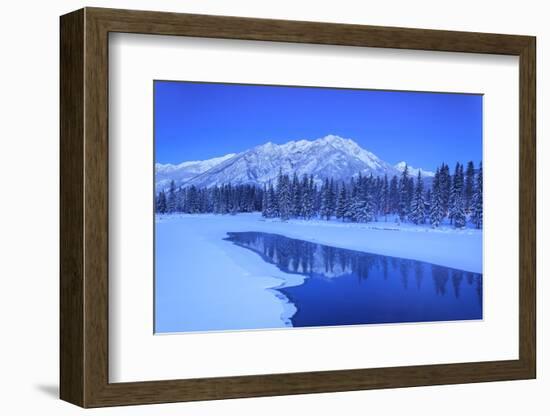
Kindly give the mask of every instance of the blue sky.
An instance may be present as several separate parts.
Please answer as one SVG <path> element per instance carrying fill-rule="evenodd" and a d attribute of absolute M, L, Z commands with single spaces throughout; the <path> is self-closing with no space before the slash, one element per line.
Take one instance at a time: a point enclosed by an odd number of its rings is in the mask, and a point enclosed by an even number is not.
<path fill-rule="evenodd" d="M 155 141 L 156 163 L 177 163 L 190 160 L 201 160 L 245 150 L 268 141 L 281 144 L 292 140 L 317 138 L 332 134 L 355 140 L 358 144 L 391 164 L 404 160 L 413 166 L 432 170 L 443 161 L 451 164 L 472 160 L 477 164 L 482 159 L 482 95 L 477 95 L 295 87 L 155 81 L 154 85 L 155 105 Z"/>

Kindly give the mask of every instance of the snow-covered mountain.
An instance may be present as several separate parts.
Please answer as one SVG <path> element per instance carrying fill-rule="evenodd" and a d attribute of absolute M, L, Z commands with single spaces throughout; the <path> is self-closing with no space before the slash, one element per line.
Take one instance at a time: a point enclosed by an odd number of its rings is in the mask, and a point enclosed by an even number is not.
<path fill-rule="evenodd" d="M 200 174 L 205 172 L 217 165 L 235 156 L 235 153 L 227 154 L 227 155 L 202 161 L 187 161 L 176 165 L 172 164 L 163 164 L 157 163 L 155 166 L 155 178 L 156 190 L 159 191 L 168 187 L 172 179 L 178 187 Z"/>
<path fill-rule="evenodd" d="M 413 176 L 416 178 L 418 174 L 419 170 L 421 172 L 421 176 L 424 177 L 433 177 L 435 176 L 434 172 L 429 171 L 419 168 L 412 167 L 412 166 L 403 161 L 400 162 L 393 166 L 396 169 L 400 172 L 403 172 L 405 168 L 406 165 L 408 169 L 409 176 Z"/>
<path fill-rule="evenodd" d="M 301 178 L 303 174 L 313 175 L 316 182 L 320 183 L 327 177 L 346 181 L 359 174 L 381 176 L 387 173 L 389 177 L 399 175 L 402 170 L 382 160 L 372 153 L 362 148 L 352 140 L 333 135 L 329 135 L 319 139 L 292 141 L 280 145 L 269 142 L 237 154 L 232 154 L 205 161 L 187 162 L 177 165 L 156 165 L 156 183 L 157 191 L 166 188 L 173 178 L 177 186 L 184 185 L 188 186 L 209 187 L 226 183 L 262 185 L 276 180 L 280 169 L 285 173 L 292 175 L 295 171 Z M 418 170 L 413 171 L 409 166 L 410 174 L 416 174 Z M 430 176 L 431 172 L 423 171 L 423 175 Z"/>

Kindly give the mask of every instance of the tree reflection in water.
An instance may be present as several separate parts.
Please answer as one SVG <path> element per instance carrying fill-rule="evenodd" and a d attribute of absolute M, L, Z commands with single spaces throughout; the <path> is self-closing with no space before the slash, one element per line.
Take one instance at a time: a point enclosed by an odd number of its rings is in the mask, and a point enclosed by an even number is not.
<path fill-rule="evenodd" d="M 276 265 L 282 272 L 306 275 L 303 285 L 278 289 L 294 303 L 298 310 L 291 320 L 295 326 L 338 325 L 365 323 L 396 322 L 419 322 L 424 321 L 482 319 L 482 275 L 418 261 L 349 250 L 261 232 L 229 233 L 226 240 L 257 253 L 267 262 Z M 424 284 L 424 279 L 431 277 L 433 287 Z M 412 278 L 415 282 L 412 291 L 409 282 Z M 447 286 L 450 279 L 452 283 L 451 294 Z"/>

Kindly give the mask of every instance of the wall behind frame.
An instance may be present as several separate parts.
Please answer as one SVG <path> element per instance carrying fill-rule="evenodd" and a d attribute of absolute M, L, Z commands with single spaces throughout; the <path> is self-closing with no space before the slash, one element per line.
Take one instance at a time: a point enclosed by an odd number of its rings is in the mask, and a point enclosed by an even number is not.
<path fill-rule="evenodd" d="M 0 72 L 2 82 L 0 105 L 2 109 L 0 165 L 2 200 L 0 207 L 0 239 L 2 251 L 0 273 L 4 285 L 0 293 L 0 311 L 3 341 L 0 345 L 1 388 L 3 392 L 0 410 L 6 414 L 24 414 L 34 412 L 59 415 L 77 415 L 83 410 L 58 400 L 58 241 L 59 159 L 58 155 L 59 15 L 84 6 L 91 6 L 303 20 L 535 35 L 537 39 L 538 149 L 538 343 L 538 380 L 299 396 L 88 410 L 86 414 L 119 415 L 257 415 L 296 414 L 314 412 L 322 416 L 340 413 L 363 415 L 367 411 L 392 415 L 406 412 L 411 415 L 515 414 L 544 415 L 548 408 L 547 392 L 550 387 L 550 362 L 544 357 L 548 334 L 541 329 L 549 313 L 544 303 L 550 296 L 544 277 L 548 262 L 543 258 L 543 246 L 550 236 L 550 227 L 541 214 L 549 209 L 548 191 L 544 192 L 543 184 L 549 180 L 549 170 L 542 166 L 550 161 L 550 146 L 545 143 L 545 104 L 550 98 L 550 85 L 545 75 L 550 69 L 550 28 L 547 24 L 545 3 L 533 0 L 515 2 L 462 0 L 443 3 L 431 0 L 380 2 L 293 0 L 264 1 L 240 0 L 221 2 L 214 0 L 156 0 L 82 1 L 54 0 L 49 2 L 23 1 L 7 3 L 4 7 L 0 26 L 3 56 Z"/>

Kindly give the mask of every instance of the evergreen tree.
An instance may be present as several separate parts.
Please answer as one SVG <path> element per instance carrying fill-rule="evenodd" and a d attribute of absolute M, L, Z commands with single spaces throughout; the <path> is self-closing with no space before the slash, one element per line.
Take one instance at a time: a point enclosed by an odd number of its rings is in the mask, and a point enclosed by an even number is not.
<path fill-rule="evenodd" d="M 385 221 L 387 221 L 387 216 L 390 212 L 390 192 L 387 174 L 385 174 L 381 185 L 380 198 L 380 211 L 383 216 Z"/>
<path fill-rule="evenodd" d="M 262 201 L 262 215 L 264 218 L 268 218 L 268 196 L 267 187 L 268 186 L 264 185 L 264 189 Z"/>
<path fill-rule="evenodd" d="M 381 177 L 371 178 L 371 195 L 373 203 L 373 207 L 374 217 L 376 217 L 382 213 L 382 185 L 383 181 Z"/>
<path fill-rule="evenodd" d="M 454 224 L 456 228 L 462 228 L 465 226 L 466 222 L 466 216 L 464 210 L 464 206 L 463 197 L 464 196 L 460 195 L 456 197 L 454 204 Z"/>
<path fill-rule="evenodd" d="M 292 191 L 292 208 L 291 212 L 292 216 L 296 218 L 301 216 L 302 210 L 302 204 L 303 191 L 299 180 L 295 171 L 293 177 L 291 189 Z"/>
<path fill-rule="evenodd" d="M 431 204 L 432 196 L 432 192 L 430 188 L 428 188 L 425 193 L 424 198 L 424 210 L 426 219 L 429 219 L 429 215 L 431 211 Z"/>
<path fill-rule="evenodd" d="M 335 215 L 336 203 L 337 191 L 333 178 L 331 178 L 329 184 L 328 199 L 329 217 L 331 217 Z"/>
<path fill-rule="evenodd" d="M 424 196 L 423 181 L 421 176 L 421 172 L 419 170 L 413 198 L 411 205 L 411 210 L 410 217 L 411 221 L 415 224 L 423 224 L 425 221 L 425 205 Z"/>
<path fill-rule="evenodd" d="M 475 177 L 474 165 L 472 161 L 468 161 L 465 177 L 464 192 L 464 207 L 466 214 L 470 214 L 472 207 L 472 201 L 474 193 L 474 185 L 475 180 L 474 175 Z"/>
<path fill-rule="evenodd" d="M 321 189 L 321 202 L 320 213 L 321 217 L 325 219 L 329 221 L 334 212 L 333 202 L 334 198 L 333 193 L 333 181 L 326 178 Z"/>
<path fill-rule="evenodd" d="M 213 209 L 212 207 L 214 213 L 219 214 L 222 212 L 221 209 L 221 196 L 220 189 L 218 186 L 214 186 L 212 190 L 212 200 L 213 198 L 212 205 Z"/>
<path fill-rule="evenodd" d="M 449 204 L 451 189 L 451 180 L 449 168 L 447 164 L 443 163 L 440 170 L 440 194 L 442 203 L 443 213 L 443 219 L 449 214 Z"/>
<path fill-rule="evenodd" d="M 281 169 L 278 177 L 277 190 L 278 212 L 279 217 L 284 221 L 288 220 L 290 217 L 291 211 L 292 197 L 291 199 L 290 181 L 288 175 L 283 175 Z"/>
<path fill-rule="evenodd" d="M 176 212 L 184 212 L 185 200 L 185 195 L 186 193 L 184 188 L 180 187 L 176 193 Z"/>
<path fill-rule="evenodd" d="M 366 199 L 366 204 L 369 215 L 368 221 L 376 221 L 377 217 L 377 211 L 378 201 L 380 197 L 379 195 L 378 182 L 371 173 L 369 177 L 366 181 L 365 195 Z"/>
<path fill-rule="evenodd" d="M 336 207 L 336 218 L 344 220 L 346 212 L 348 208 L 348 204 L 347 197 L 346 188 L 344 184 L 341 185 L 340 191 L 338 195 Z"/>
<path fill-rule="evenodd" d="M 320 216 L 321 206 L 322 192 L 319 192 L 319 191 L 315 182 L 312 175 L 310 175 L 310 184 L 312 191 L 313 198 L 314 204 L 313 206 L 314 216 Z"/>
<path fill-rule="evenodd" d="M 353 177 L 350 181 L 349 192 L 347 196 L 347 200 L 346 209 L 344 215 L 344 220 L 355 221 L 356 219 L 355 210 L 357 205 L 358 191 L 356 182 Z"/>
<path fill-rule="evenodd" d="M 162 214 L 167 212 L 167 203 L 166 196 L 163 190 L 158 195 L 157 199 L 156 208 L 157 213 L 161 213 Z"/>
<path fill-rule="evenodd" d="M 483 184 L 482 163 L 480 162 L 479 168 L 476 180 L 475 189 L 473 199 L 472 208 L 472 216 L 471 218 L 473 223 L 478 229 L 482 228 L 483 222 Z"/>
<path fill-rule="evenodd" d="M 463 199 L 463 183 L 461 171 L 461 164 L 457 162 L 456 164 L 454 173 L 452 179 L 450 195 L 449 202 L 449 219 L 451 220 L 451 224 L 453 223 L 458 210 L 459 210 L 461 206 L 463 210 L 462 197 Z"/>
<path fill-rule="evenodd" d="M 443 219 L 444 215 L 443 201 L 442 196 L 440 178 L 441 180 L 441 172 L 439 168 L 437 168 L 434 178 L 432 188 L 431 198 L 430 213 L 430 222 L 433 227 L 438 227 Z"/>
<path fill-rule="evenodd" d="M 372 195 L 372 176 L 368 178 L 364 178 L 360 177 L 357 184 L 357 190 L 355 199 L 353 204 L 354 220 L 358 222 L 369 222 L 374 220 L 374 205 Z"/>
<path fill-rule="evenodd" d="M 394 214 L 398 213 L 399 209 L 399 200 L 400 202 L 399 193 L 398 178 L 394 175 L 391 180 L 390 182 L 389 195 L 389 213 Z"/>
<path fill-rule="evenodd" d="M 413 201 L 415 186 L 414 179 L 411 175 L 407 180 L 406 185 L 406 205 L 407 209 L 406 213 L 407 217 L 410 213 L 411 211 L 412 199 Z"/>
<path fill-rule="evenodd" d="M 167 212 L 171 213 L 176 212 L 177 208 L 176 190 L 175 186 L 175 182 L 172 180 L 170 183 L 169 192 L 168 190 L 167 207 Z"/>
<path fill-rule="evenodd" d="M 277 203 L 277 199 L 275 191 L 273 186 L 271 182 L 270 182 L 268 187 L 267 194 L 267 199 L 266 197 L 267 205 L 266 213 L 267 218 L 273 218 L 277 216 L 278 214 Z"/>
<path fill-rule="evenodd" d="M 197 213 L 200 211 L 199 208 L 199 197 L 197 188 L 193 185 L 187 190 L 186 206 L 184 210 L 188 213 Z"/>
<path fill-rule="evenodd" d="M 398 214 L 401 221 L 405 221 L 409 212 L 410 208 L 410 197 L 409 190 L 410 188 L 408 172 L 408 167 L 406 164 L 402 174 L 399 183 L 399 203 Z"/>
<path fill-rule="evenodd" d="M 177 188 L 172 180 L 168 188 L 158 193 L 155 198 L 155 212 L 160 213 L 204 213 L 211 212 L 221 214 L 260 211 L 264 218 L 279 217 L 283 220 L 294 218 L 310 219 L 316 217 L 329 220 L 334 216 L 343 221 L 364 222 L 375 221 L 379 215 L 398 214 L 401 221 L 410 221 L 416 224 L 428 222 L 434 227 L 438 227 L 448 214 L 456 228 L 463 228 L 468 220 L 481 229 L 483 211 L 482 168 L 481 163 L 478 174 L 469 161 L 465 174 L 462 164 L 457 163 L 452 178 L 448 173 L 448 165 L 443 163 L 437 169 L 430 189 L 424 190 L 425 181 L 420 171 L 415 179 L 409 176 L 410 169 L 407 165 L 399 177 L 393 176 L 390 181 L 386 175 L 378 177 L 360 175 L 345 182 L 337 183 L 330 177 L 325 178 L 319 190 L 312 175 L 304 175 L 300 181 L 296 173 L 288 175 L 279 170 L 275 186 L 271 183 L 262 187 L 251 185 L 234 185 L 230 183 L 206 188 L 199 188 L 194 185 Z M 445 195 L 449 197 L 447 203 L 448 211 L 445 211 Z"/>
<path fill-rule="evenodd" d="M 311 219 L 314 215 L 314 197 L 315 199 L 313 184 L 313 180 L 310 181 L 307 175 L 304 173 L 302 180 L 302 185 L 301 185 L 303 193 L 302 202 L 302 209 L 301 214 L 304 219 Z"/>

